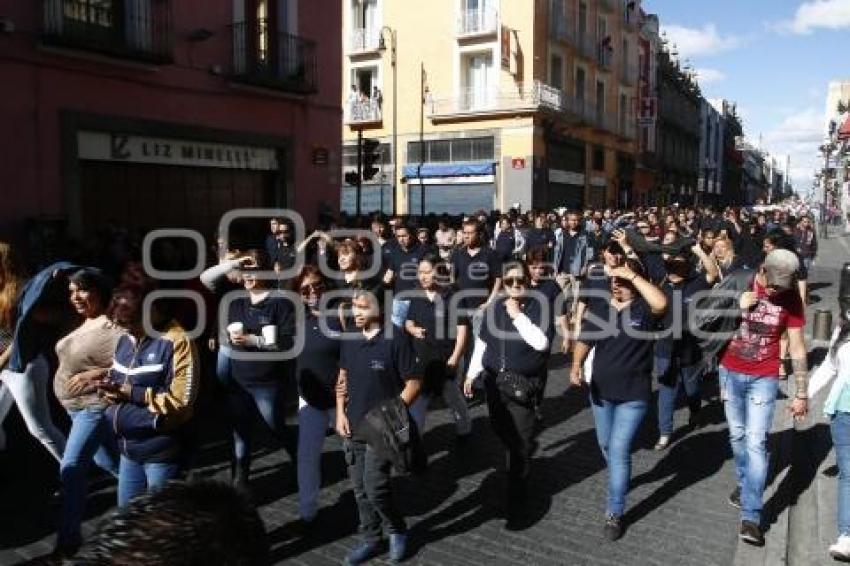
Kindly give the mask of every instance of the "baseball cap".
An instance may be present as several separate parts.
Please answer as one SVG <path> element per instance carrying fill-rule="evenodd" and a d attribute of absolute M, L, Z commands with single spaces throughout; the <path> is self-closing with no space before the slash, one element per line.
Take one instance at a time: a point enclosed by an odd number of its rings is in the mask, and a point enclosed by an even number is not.
<path fill-rule="evenodd" d="M 787 289 L 792 287 L 793 280 L 796 273 L 799 269 L 799 259 L 793 252 L 782 249 L 777 249 L 768 253 L 762 265 L 765 271 L 768 285 Z"/>

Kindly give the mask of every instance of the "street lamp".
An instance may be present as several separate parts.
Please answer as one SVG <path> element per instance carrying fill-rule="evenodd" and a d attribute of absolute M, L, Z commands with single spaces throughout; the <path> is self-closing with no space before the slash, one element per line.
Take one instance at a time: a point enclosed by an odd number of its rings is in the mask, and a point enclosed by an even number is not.
<path fill-rule="evenodd" d="M 824 168 L 822 180 L 823 192 L 821 223 L 821 231 L 823 239 L 827 237 L 827 220 L 826 220 L 829 179 L 829 161 L 831 153 L 836 149 L 836 144 L 830 140 L 819 147 L 820 152 L 824 154 Z"/>
<path fill-rule="evenodd" d="M 378 49 L 379 52 L 384 53 L 387 48 L 385 40 L 385 33 L 389 35 L 390 39 L 390 48 L 393 88 L 393 99 L 392 103 L 393 113 L 392 139 L 393 153 L 392 207 L 393 216 L 397 215 L 397 181 L 398 177 L 397 170 L 398 153 L 397 140 L 397 110 L 398 106 L 397 85 L 397 31 L 386 25 L 381 28 Z"/>

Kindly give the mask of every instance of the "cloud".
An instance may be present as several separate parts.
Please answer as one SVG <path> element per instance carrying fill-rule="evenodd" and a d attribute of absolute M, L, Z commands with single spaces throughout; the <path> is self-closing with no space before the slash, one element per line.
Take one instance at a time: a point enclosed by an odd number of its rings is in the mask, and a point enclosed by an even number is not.
<path fill-rule="evenodd" d="M 798 7 L 793 19 L 781 22 L 773 26 L 780 31 L 801 35 L 807 35 L 818 29 L 829 29 L 833 30 L 850 28 L 850 0 L 808 0 Z"/>
<path fill-rule="evenodd" d="M 742 42 L 740 38 L 733 36 L 721 36 L 714 24 L 707 24 L 702 28 L 691 28 L 674 24 L 662 26 L 662 31 L 666 34 L 671 46 L 675 44 L 677 51 L 682 59 L 697 56 L 708 56 L 734 49 L 740 46 Z"/>
<path fill-rule="evenodd" d="M 784 169 L 785 154 L 791 156 L 791 177 L 795 189 L 801 192 L 805 192 L 810 188 L 814 174 L 821 166 L 821 159 L 818 155 L 818 147 L 822 142 L 824 135 L 824 120 L 822 110 L 818 107 L 813 106 L 786 113 L 785 117 L 780 121 L 774 129 L 766 133 L 763 140 L 764 146 L 779 162 Z"/>
<path fill-rule="evenodd" d="M 697 68 L 695 72 L 698 78 L 698 82 L 703 86 L 725 80 L 726 76 L 722 71 L 711 68 Z"/>

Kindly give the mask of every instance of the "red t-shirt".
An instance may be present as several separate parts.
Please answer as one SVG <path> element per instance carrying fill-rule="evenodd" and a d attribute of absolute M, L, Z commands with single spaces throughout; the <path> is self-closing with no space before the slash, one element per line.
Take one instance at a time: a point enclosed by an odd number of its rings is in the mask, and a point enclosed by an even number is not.
<path fill-rule="evenodd" d="M 755 281 L 754 289 L 759 300 L 755 307 L 744 313 L 740 327 L 728 345 L 720 360 L 720 364 L 730 370 L 752 376 L 777 377 L 779 372 L 780 356 L 780 340 L 783 333 L 790 328 L 802 328 L 805 324 L 805 311 L 799 294 L 794 290 L 788 290 L 768 299 L 764 288 Z"/>

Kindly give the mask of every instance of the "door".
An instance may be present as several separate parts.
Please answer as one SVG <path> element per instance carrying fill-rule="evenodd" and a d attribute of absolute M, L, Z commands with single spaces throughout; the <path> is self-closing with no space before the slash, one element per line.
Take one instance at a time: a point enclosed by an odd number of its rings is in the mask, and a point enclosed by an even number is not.
<path fill-rule="evenodd" d="M 491 95 L 489 86 L 490 82 L 490 70 L 492 63 L 492 54 L 475 54 L 468 57 L 466 82 L 468 109 L 470 110 L 487 108 L 491 99 Z"/>

